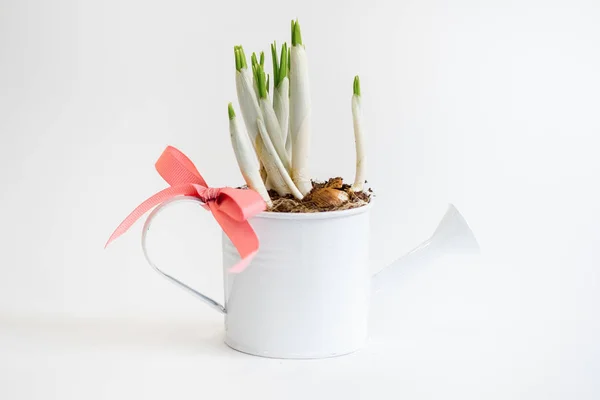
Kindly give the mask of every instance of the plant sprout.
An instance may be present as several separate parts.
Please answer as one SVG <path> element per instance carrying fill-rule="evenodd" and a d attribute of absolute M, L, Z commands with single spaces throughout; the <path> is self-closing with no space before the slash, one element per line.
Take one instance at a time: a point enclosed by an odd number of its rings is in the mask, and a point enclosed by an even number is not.
<path fill-rule="evenodd" d="M 284 42 L 279 52 L 275 42 L 271 43 L 272 74 L 266 74 L 264 65 L 265 59 L 264 51 L 251 56 L 251 71 L 248 66 L 242 46 L 234 46 L 236 74 L 236 92 L 247 133 L 240 130 L 232 103 L 228 108 L 232 144 L 240 170 L 249 188 L 258 192 L 270 207 L 272 203 L 267 189 L 275 190 L 280 196 L 292 195 L 301 201 L 313 188 L 309 170 L 309 154 L 311 139 L 311 101 L 307 57 L 298 20 L 291 20 L 291 46 Z M 366 173 L 366 148 L 362 122 L 361 95 L 360 79 L 356 76 L 353 83 L 352 113 L 356 150 L 356 169 L 354 182 L 350 190 L 356 192 L 363 191 Z M 331 199 L 326 199 L 329 205 L 332 199 L 341 202 L 345 201 L 336 188 L 328 188 Z M 324 196 L 328 194 L 324 191 L 319 195 Z"/>
<path fill-rule="evenodd" d="M 273 188 L 278 194 L 283 195 L 290 193 L 289 189 L 277 169 L 275 161 L 270 159 L 272 156 L 265 150 L 265 146 L 262 137 L 258 131 L 258 127 L 256 123 L 257 119 L 262 119 L 262 115 L 255 92 L 252 86 L 252 76 L 249 72 L 246 63 L 244 52 L 242 46 L 236 46 L 235 50 L 236 56 L 236 88 L 242 114 L 249 137 L 254 146 L 255 151 L 258 158 L 264 167 L 268 178 Z"/>
<path fill-rule="evenodd" d="M 255 139 L 258 135 L 257 129 L 253 130 L 255 118 L 255 108 L 253 103 L 256 101 L 255 95 L 253 100 L 253 93 L 247 90 L 248 86 L 252 84 L 252 75 L 247 66 L 246 57 L 242 46 L 235 46 L 234 49 L 236 72 L 236 91 L 242 114 L 248 134 L 252 140 L 252 143 L 255 148 L 255 155 L 258 159 L 261 169 L 264 170 L 262 163 L 257 155 L 263 152 L 262 143 L 258 143 Z"/>
<path fill-rule="evenodd" d="M 354 78 L 353 88 L 352 105 L 353 126 L 355 137 L 356 159 L 356 166 L 355 179 L 351 189 L 354 191 L 362 191 L 365 180 L 366 158 L 365 143 L 362 125 L 361 93 L 359 75 Z"/>
<path fill-rule="evenodd" d="M 269 164 L 265 164 L 270 178 L 273 174 L 268 172 L 272 170 L 281 172 L 279 176 L 291 191 L 294 197 L 300 200 L 304 197 L 298 189 L 285 169 L 281 161 L 278 157 L 262 118 L 257 118 L 257 125 L 261 136 L 265 144 L 265 149 L 269 156 L 265 158 Z"/>
<path fill-rule="evenodd" d="M 272 105 L 268 98 L 268 93 L 267 89 L 264 68 L 259 64 L 253 64 L 253 71 L 257 85 L 259 96 L 259 104 L 266 127 L 267 131 L 276 151 L 278 156 L 281 160 L 283 165 L 288 173 L 291 171 L 291 166 L 289 158 L 285 149 L 285 143 L 280 128 L 278 120 Z"/>
<path fill-rule="evenodd" d="M 274 85 L 273 102 L 273 107 L 280 126 L 280 130 L 285 143 L 286 151 L 291 160 L 292 153 L 291 148 L 292 142 L 289 136 L 289 83 L 288 72 L 289 50 L 286 42 L 282 46 L 280 56 L 278 57 L 276 42 L 274 42 L 271 47 L 273 66 Z"/>
<path fill-rule="evenodd" d="M 231 141 L 240 171 L 246 183 L 249 188 L 258 192 L 269 207 L 273 205 L 260 174 L 259 167 L 254 154 L 253 148 L 248 135 L 240 130 L 238 125 L 237 120 L 232 103 L 229 103 L 228 108 L 230 135 Z"/>
<path fill-rule="evenodd" d="M 292 177 L 301 192 L 305 195 L 312 189 L 312 184 L 308 165 L 309 159 L 310 137 L 311 103 L 307 59 L 304 45 L 302 41 L 300 26 L 297 20 L 291 23 L 292 46 L 290 54 L 289 76 L 290 82 L 290 128 L 292 143 Z"/>

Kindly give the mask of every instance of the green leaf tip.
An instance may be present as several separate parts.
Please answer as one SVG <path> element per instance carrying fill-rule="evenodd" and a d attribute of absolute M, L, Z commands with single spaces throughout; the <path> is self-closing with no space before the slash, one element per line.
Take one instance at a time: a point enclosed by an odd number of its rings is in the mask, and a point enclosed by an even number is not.
<path fill-rule="evenodd" d="M 358 75 L 356 76 L 355 76 L 353 84 L 353 94 L 359 96 L 361 95 L 360 80 Z"/>
<path fill-rule="evenodd" d="M 276 42 L 271 43 L 271 52 L 273 69 L 274 83 L 274 87 L 277 87 L 279 83 L 280 66 L 279 66 L 277 54 L 277 49 Z"/>
<path fill-rule="evenodd" d="M 284 78 L 289 77 L 289 50 L 287 46 L 287 42 L 282 45 L 280 58 L 279 75 L 279 79 L 277 83 L 277 87 L 279 84 Z"/>
<path fill-rule="evenodd" d="M 271 51 L 273 67 L 274 84 L 274 88 L 277 88 L 285 77 L 289 77 L 289 49 L 286 43 L 282 44 L 281 49 L 280 55 L 277 50 L 276 42 L 271 43 Z"/>
<path fill-rule="evenodd" d="M 297 18 L 296 21 L 292 20 L 291 25 L 291 36 L 292 46 L 303 45 L 300 26 Z"/>
<path fill-rule="evenodd" d="M 236 70 L 239 71 L 242 69 L 247 67 L 246 58 L 242 46 L 234 46 L 234 50 L 235 60 Z"/>
<path fill-rule="evenodd" d="M 240 71 L 241 67 L 240 62 L 239 52 L 238 52 L 237 48 L 234 48 L 235 65 L 236 71 Z"/>
<path fill-rule="evenodd" d="M 264 52 L 261 51 L 260 56 L 260 64 L 264 69 L 264 63 L 265 59 Z"/>
<path fill-rule="evenodd" d="M 229 103 L 228 106 L 228 112 L 229 120 L 231 120 L 235 118 L 236 117 L 232 103 Z"/>
<path fill-rule="evenodd" d="M 240 55 L 242 63 L 242 68 L 247 68 L 247 65 L 246 56 L 243 48 L 240 44 L 239 49 Z"/>
<path fill-rule="evenodd" d="M 259 63 L 254 63 L 253 66 L 254 78 L 257 86 L 259 98 L 266 98 L 268 93 L 267 86 L 267 79 L 265 74 L 264 69 Z"/>

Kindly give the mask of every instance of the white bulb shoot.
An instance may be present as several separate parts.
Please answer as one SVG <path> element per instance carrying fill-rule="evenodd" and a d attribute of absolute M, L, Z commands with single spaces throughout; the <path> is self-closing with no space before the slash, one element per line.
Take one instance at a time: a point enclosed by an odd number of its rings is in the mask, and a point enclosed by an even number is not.
<path fill-rule="evenodd" d="M 252 65 L 259 101 L 262 118 L 261 120 L 265 125 L 268 136 L 268 141 L 262 136 L 263 142 L 266 146 L 274 145 L 275 153 L 271 153 L 269 147 L 266 150 L 269 156 L 275 159 L 275 166 L 283 165 L 285 174 L 279 170 L 281 176 L 287 184 L 288 188 L 295 195 L 301 192 L 295 192 L 297 189 L 295 185 L 290 185 L 286 178 L 289 174 L 291 169 L 291 164 L 285 148 L 285 143 L 280 130 L 280 126 L 271 102 L 269 96 L 268 84 L 269 80 L 264 71 L 264 67 L 257 60 L 254 54 L 252 58 L 253 65 Z M 268 171 L 267 187 L 277 187 L 277 183 L 274 182 L 270 172 Z"/>
<path fill-rule="evenodd" d="M 286 76 L 281 82 L 279 86 L 275 89 L 273 99 L 273 106 L 280 126 L 280 130 L 288 152 L 288 157 L 291 150 L 291 140 L 288 140 L 289 124 L 289 80 Z M 287 149 L 288 145 L 289 141 L 289 149 Z"/>
<path fill-rule="evenodd" d="M 266 127 L 262 119 L 258 117 L 257 121 L 257 125 L 261 136 L 265 145 L 265 151 L 271 156 L 264 159 L 269 160 L 265 164 L 269 177 L 275 186 L 275 190 L 279 193 L 278 186 L 281 180 L 287 186 L 295 198 L 302 200 L 303 196 L 284 167 L 282 161 L 277 157 L 277 153 L 272 143 Z"/>
<path fill-rule="evenodd" d="M 292 142 L 292 177 L 301 192 L 305 195 L 312 189 L 312 183 L 310 177 L 310 172 L 308 167 L 310 146 L 310 137 L 311 105 L 307 59 L 305 49 L 302 41 L 300 27 L 297 21 L 292 21 L 292 45 L 290 57 L 290 69 L 289 73 L 290 87 L 290 130 Z"/>
<path fill-rule="evenodd" d="M 253 65 L 254 79 L 258 92 L 258 98 L 261 114 L 271 141 L 273 144 L 277 154 L 288 173 L 290 172 L 291 166 L 289 158 L 285 149 L 285 141 L 281 132 L 279 123 L 271 102 L 269 98 L 268 76 L 265 74 L 263 66 L 257 62 L 256 58 L 253 54 Z"/>
<path fill-rule="evenodd" d="M 245 56 L 241 47 L 236 45 L 236 88 L 240 107 L 247 130 L 257 155 L 263 166 L 268 178 L 269 186 L 282 196 L 290 193 L 290 190 L 277 170 L 276 163 L 272 158 L 273 156 L 270 152 L 266 151 L 262 136 L 258 133 L 257 119 L 262 119 L 262 113 L 253 87 L 252 76 L 247 71 Z"/>
<path fill-rule="evenodd" d="M 354 182 L 350 190 L 357 192 L 363 190 L 366 174 L 366 165 L 367 161 L 366 152 L 366 146 L 362 123 L 361 95 L 360 86 L 360 81 L 357 75 L 354 80 L 352 102 L 352 107 L 353 125 L 355 138 L 356 158 L 356 169 Z"/>
<path fill-rule="evenodd" d="M 264 121 L 269 135 L 278 155 L 287 171 L 291 172 L 291 164 L 287 153 L 285 149 L 285 145 L 280 128 L 280 126 L 273 107 L 267 98 L 260 98 L 260 105 Z"/>
<path fill-rule="evenodd" d="M 230 102 L 228 108 L 230 136 L 232 145 L 240 171 L 248 187 L 258 193 L 266 203 L 268 207 L 272 207 L 272 202 L 260 174 L 259 167 L 254 150 L 253 146 L 248 135 L 240 130 L 232 104 Z"/>
<path fill-rule="evenodd" d="M 234 50 L 235 54 L 236 68 L 236 88 L 237 96 L 245 126 L 253 145 L 258 146 L 255 150 L 257 155 L 263 151 L 262 147 L 262 143 L 257 143 L 255 139 L 259 136 L 256 126 L 255 121 L 260 112 L 256 95 L 252 87 L 252 74 L 247 67 L 245 55 L 242 46 L 235 46 Z"/>
<path fill-rule="evenodd" d="M 291 161 L 291 140 L 289 137 L 289 61 L 290 50 L 285 42 L 282 46 L 279 58 L 277 52 L 276 43 L 271 44 L 273 67 L 274 82 L 273 99 L 273 107 L 280 126 L 280 130 L 288 157 Z"/>

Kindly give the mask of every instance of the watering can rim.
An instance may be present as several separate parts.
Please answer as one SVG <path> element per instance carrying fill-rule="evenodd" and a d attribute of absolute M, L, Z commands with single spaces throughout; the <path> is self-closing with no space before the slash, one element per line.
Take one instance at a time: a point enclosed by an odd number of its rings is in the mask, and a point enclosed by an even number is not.
<path fill-rule="evenodd" d="M 344 210 L 328 211 L 308 213 L 273 212 L 269 211 L 264 211 L 251 218 L 279 219 L 280 220 L 306 220 L 329 219 L 345 217 L 368 212 L 373 206 L 374 201 L 372 197 L 368 203 L 359 207 Z"/>

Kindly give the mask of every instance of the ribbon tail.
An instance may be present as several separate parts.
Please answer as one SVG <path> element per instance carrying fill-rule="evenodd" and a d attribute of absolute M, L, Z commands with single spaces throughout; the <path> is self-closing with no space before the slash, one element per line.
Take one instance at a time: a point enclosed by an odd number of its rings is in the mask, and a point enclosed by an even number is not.
<path fill-rule="evenodd" d="M 259 239 L 248 221 L 239 221 L 234 219 L 226 213 L 219 210 L 217 205 L 212 202 L 209 206 L 215 218 L 238 252 L 241 258 L 241 260 L 229 269 L 229 273 L 240 273 L 248 266 L 258 251 L 259 247 Z"/>
<path fill-rule="evenodd" d="M 104 246 L 105 248 L 113 241 L 123 234 L 141 217 L 148 211 L 157 205 L 173 197 L 180 195 L 197 195 L 196 189 L 190 184 L 181 185 L 167 188 L 159 192 L 147 199 L 132 211 L 121 223 L 112 234 Z"/>

